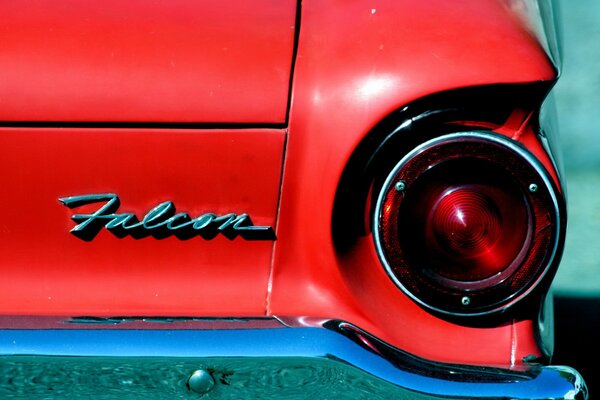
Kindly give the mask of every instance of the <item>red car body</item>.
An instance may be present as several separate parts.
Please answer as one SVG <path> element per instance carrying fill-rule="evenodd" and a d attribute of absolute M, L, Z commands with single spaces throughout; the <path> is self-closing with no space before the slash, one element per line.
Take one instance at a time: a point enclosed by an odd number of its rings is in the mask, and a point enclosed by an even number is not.
<path fill-rule="evenodd" d="M 545 168 L 562 196 L 560 174 L 549 146 L 537 134 L 543 129 L 552 143 L 552 134 L 539 119 L 539 110 L 559 71 L 551 7 L 544 1 L 513 0 L 417 1 L 334 1 L 128 1 L 80 2 L 27 0 L 0 4 L 0 99 L 0 164 L 3 168 L 0 235 L 0 314 L 7 316 L 46 316 L 110 318 L 182 317 L 291 318 L 308 327 L 326 320 L 342 320 L 358 327 L 395 348 L 434 362 L 514 368 L 530 360 L 547 361 L 553 350 L 549 310 L 542 310 L 554 266 L 520 312 L 491 318 L 484 323 L 457 321 L 429 312 L 400 291 L 382 267 L 370 230 L 342 246 L 338 242 L 341 198 L 349 168 L 358 149 L 377 131 L 415 116 L 413 110 L 431 111 L 457 104 L 476 111 L 439 122 L 492 131 L 522 144 Z M 207 213 L 219 215 L 248 213 L 254 226 L 273 227 L 276 240 L 250 240 L 218 234 L 210 238 L 118 237 L 101 228 L 89 241 L 71 234 L 74 214 L 93 213 L 100 204 L 66 207 L 58 200 L 72 196 L 115 193 L 121 202 L 118 212 L 132 213 L 139 219 L 165 200 L 192 218 Z M 4 316 L 4 328 L 19 328 L 21 323 Z"/>

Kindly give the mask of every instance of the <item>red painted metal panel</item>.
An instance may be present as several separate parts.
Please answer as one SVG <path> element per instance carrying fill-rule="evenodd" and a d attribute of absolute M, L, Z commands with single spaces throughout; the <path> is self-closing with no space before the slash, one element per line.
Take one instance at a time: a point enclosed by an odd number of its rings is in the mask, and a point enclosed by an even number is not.
<path fill-rule="evenodd" d="M 209 241 L 197 236 L 187 240 L 170 237 L 160 240 L 149 237 L 137 240 L 129 236 L 119 239 L 103 228 L 94 240 L 86 242 L 68 233 L 75 225 L 70 216 L 83 210 L 71 210 L 59 203 L 60 197 L 98 193 L 117 193 L 121 200 L 120 212 L 133 212 L 141 217 L 160 202 L 172 200 L 178 210 L 187 212 L 193 217 L 207 212 L 249 214 L 255 225 L 275 225 L 285 132 L 281 130 L 197 130 L 57 129 L 1 128 L 0 133 L 0 165 L 3 172 L 0 178 L 0 208 L 3 212 L 0 223 L 0 314 L 106 315 L 186 315 L 217 316 L 264 315 L 266 295 L 273 241 L 247 241 L 240 237 L 230 240 L 221 235 Z"/>
<path fill-rule="evenodd" d="M 296 0 L 208 1 L 182 0 L 149 1 L 137 0 L 125 1 L 115 0 L 75 2 L 62 0 L 24 0 L 17 2 L 1 2 L 0 57 L 0 120 L 21 121 L 214 122 L 281 123 L 285 121 L 294 36 Z"/>
<path fill-rule="evenodd" d="M 281 130 L 22 129 L 0 128 L 1 208 L 0 235 L 0 314 L 258 316 L 266 314 L 334 318 L 352 322 L 396 346 L 423 357 L 452 362 L 504 364 L 538 352 L 531 321 L 522 321 L 490 329 L 466 327 L 438 319 L 415 305 L 394 286 L 379 263 L 370 236 L 363 237 L 349 253 L 337 254 L 331 239 L 332 204 L 340 175 L 353 149 L 379 120 L 417 98 L 445 90 L 476 85 L 554 80 L 555 72 L 533 34 L 509 5 L 519 2 L 467 0 L 459 7 L 448 1 L 382 0 L 372 4 L 365 1 L 305 0 L 295 79 L 277 247 L 271 276 L 272 242 L 217 239 L 118 239 L 104 230 L 90 243 L 70 235 L 72 211 L 57 202 L 59 197 L 104 192 L 119 193 L 123 210 L 142 215 L 161 201 L 170 200 L 193 216 L 206 212 L 248 212 L 256 225 L 275 225 L 285 131 Z M 192 1 L 71 3 L 28 0 L 0 5 L 5 23 L 0 31 L 0 120 L 17 121 L 229 122 L 284 123 L 293 43 L 295 1 L 203 2 Z M 527 130 L 520 139 L 549 167 L 550 163 L 533 135 Z"/>
<path fill-rule="evenodd" d="M 333 245 L 331 227 L 334 196 L 344 166 L 357 145 L 379 120 L 414 100 L 433 93 L 456 88 L 488 84 L 532 82 L 555 79 L 555 71 L 535 37 L 510 7 L 511 2 L 466 0 L 458 8 L 455 3 L 441 0 L 416 1 L 404 0 L 384 0 L 376 2 L 343 2 L 332 0 L 315 0 L 302 2 L 302 25 L 293 88 L 293 96 L 274 263 L 273 282 L 268 304 L 268 313 L 275 315 L 307 315 L 348 320 L 398 347 L 423 357 L 450 362 L 505 364 L 531 354 L 541 354 L 532 338 L 532 324 L 527 321 L 486 329 L 458 325 L 440 319 L 423 310 L 401 293 L 386 275 L 375 253 L 372 238 L 365 235 L 349 253 L 339 254 Z M 544 153 L 539 144 L 526 143 L 539 157 Z"/>

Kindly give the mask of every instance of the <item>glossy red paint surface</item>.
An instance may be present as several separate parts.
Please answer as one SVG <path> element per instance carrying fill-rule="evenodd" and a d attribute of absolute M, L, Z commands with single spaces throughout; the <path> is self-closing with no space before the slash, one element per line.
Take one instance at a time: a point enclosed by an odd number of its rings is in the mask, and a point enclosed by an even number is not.
<path fill-rule="evenodd" d="M 0 14 L 3 20 L 0 35 L 0 96 L 3 100 L 0 110 L 0 121 L 93 121 L 146 122 L 285 123 L 294 37 L 296 0 L 212 1 L 176 0 L 151 2 L 140 0 L 127 1 L 111 0 L 88 2 L 25 0 L 0 3 Z"/>
<path fill-rule="evenodd" d="M 485 84 L 532 82 L 555 79 L 555 72 L 541 47 L 509 6 L 517 2 L 466 0 L 458 8 L 454 2 L 393 0 L 373 2 L 347 2 L 321 0 L 303 2 L 298 54 L 293 85 L 292 104 L 272 285 L 267 312 L 276 315 L 309 315 L 342 319 L 354 323 L 390 343 L 419 356 L 437 360 L 453 362 L 501 364 L 520 362 L 523 356 L 541 354 L 532 335 L 531 321 L 525 321 L 489 328 L 466 327 L 442 320 L 424 311 L 400 292 L 387 276 L 376 255 L 372 238 L 365 235 L 345 254 L 338 253 L 333 245 L 331 228 L 332 210 L 336 188 L 346 162 L 361 139 L 384 117 L 414 100 L 439 91 Z M 527 134 L 520 134 L 521 123 L 506 129 L 502 133 L 518 136 L 550 168 L 550 163 L 541 146 Z"/>
<path fill-rule="evenodd" d="M 205 130 L 0 128 L 0 163 L 2 167 L 0 208 L 5 211 L 0 226 L 0 314 L 257 316 L 266 315 L 346 319 L 395 346 L 423 357 L 441 361 L 492 364 L 516 363 L 525 356 L 541 354 L 528 319 L 490 328 L 472 328 L 444 321 L 421 309 L 394 286 L 379 262 L 370 236 L 362 237 L 348 253 L 338 253 L 333 245 L 331 227 L 333 201 L 342 171 L 356 146 L 382 118 L 423 96 L 451 89 L 489 84 L 552 81 L 556 74 L 540 45 L 515 11 L 521 2 L 468 0 L 463 2 L 391 0 L 371 1 L 303 0 L 300 37 L 293 87 L 284 175 L 280 177 L 286 131 L 267 129 Z M 0 97 L 10 99 L 0 107 L 0 120 L 18 121 L 285 123 L 296 1 L 203 3 L 184 1 L 149 3 L 119 1 L 80 3 L 30 1 L 0 5 L 6 28 L 0 31 Z M 121 196 L 121 209 L 141 215 L 165 199 L 193 215 L 209 212 L 248 212 L 256 225 L 279 226 L 274 254 L 273 243 L 225 239 L 118 239 L 104 230 L 90 243 L 70 235 L 72 211 L 58 203 L 58 197 L 113 191 Z M 498 131 L 521 141 L 550 169 L 551 163 L 532 132 L 528 109 Z M 278 193 L 282 178 L 281 206 L 277 221 Z"/>
<path fill-rule="evenodd" d="M 209 241 L 197 236 L 185 241 L 170 237 L 160 240 L 149 237 L 137 240 L 130 237 L 119 239 L 103 228 L 94 240 L 86 242 L 69 233 L 75 225 L 70 216 L 83 210 L 71 210 L 59 203 L 58 197 L 111 192 L 120 195 L 121 205 L 118 212 L 133 212 L 141 217 L 160 202 L 172 200 L 178 210 L 187 212 L 193 217 L 207 212 L 249 214 L 255 225 L 274 225 L 276 213 L 285 134 L 280 130 L 166 130 L 2 128 L 0 132 L 0 166 L 4 172 L 0 178 L 0 208 L 3 212 L 0 225 L 0 314 L 109 315 L 220 315 L 264 315 L 264 301 L 270 269 L 273 241 L 246 241 L 240 237 L 230 240 L 220 235 Z"/>

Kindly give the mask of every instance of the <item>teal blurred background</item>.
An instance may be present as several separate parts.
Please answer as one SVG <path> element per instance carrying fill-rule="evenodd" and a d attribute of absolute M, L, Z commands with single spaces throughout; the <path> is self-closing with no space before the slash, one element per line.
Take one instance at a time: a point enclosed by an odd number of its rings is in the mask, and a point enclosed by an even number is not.
<path fill-rule="evenodd" d="M 555 283 L 555 292 L 562 293 L 596 296 L 600 294 L 600 149 L 600 114 L 598 110 L 600 106 L 600 0 L 560 0 L 559 4 L 563 17 L 563 73 L 554 91 L 557 103 L 560 133 L 563 151 L 569 208 L 568 234 L 562 266 L 558 273 Z"/>
<path fill-rule="evenodd" d="M 600 392 L 600 341 L 598 333 L 600 329 L 600 111 L 600 20 L 600 0 L 558 0 L 562 15 L 563 45 L 563 74 L 555 90 L 569 204 L 569 219 L 566 244 L 562 263 L 554 282 L 556 334 L 556 345 L 553 363 L 571 365 L 581 372 L 589 385 L 592 399 L 595 392 Z"/>

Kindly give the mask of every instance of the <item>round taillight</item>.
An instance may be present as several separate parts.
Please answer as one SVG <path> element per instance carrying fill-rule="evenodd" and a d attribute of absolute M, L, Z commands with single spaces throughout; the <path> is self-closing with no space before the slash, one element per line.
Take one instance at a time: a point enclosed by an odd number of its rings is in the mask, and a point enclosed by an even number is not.
<path fill-rule="evenodd" d="M 377 200 L 373 233 L 379 256 L 392 280 L 415 301 L 431 310 L 454 315 L 481 315 L 504 309 L 529 293 L 548 271 L 557 252 L 560 233 L 559 205 L 552 182 L 542 166 L 527 150 L 508 138 L 488 132 L 466 132 L 445 135 L 422 144 L 403 157 L 387 177 Z"/>

